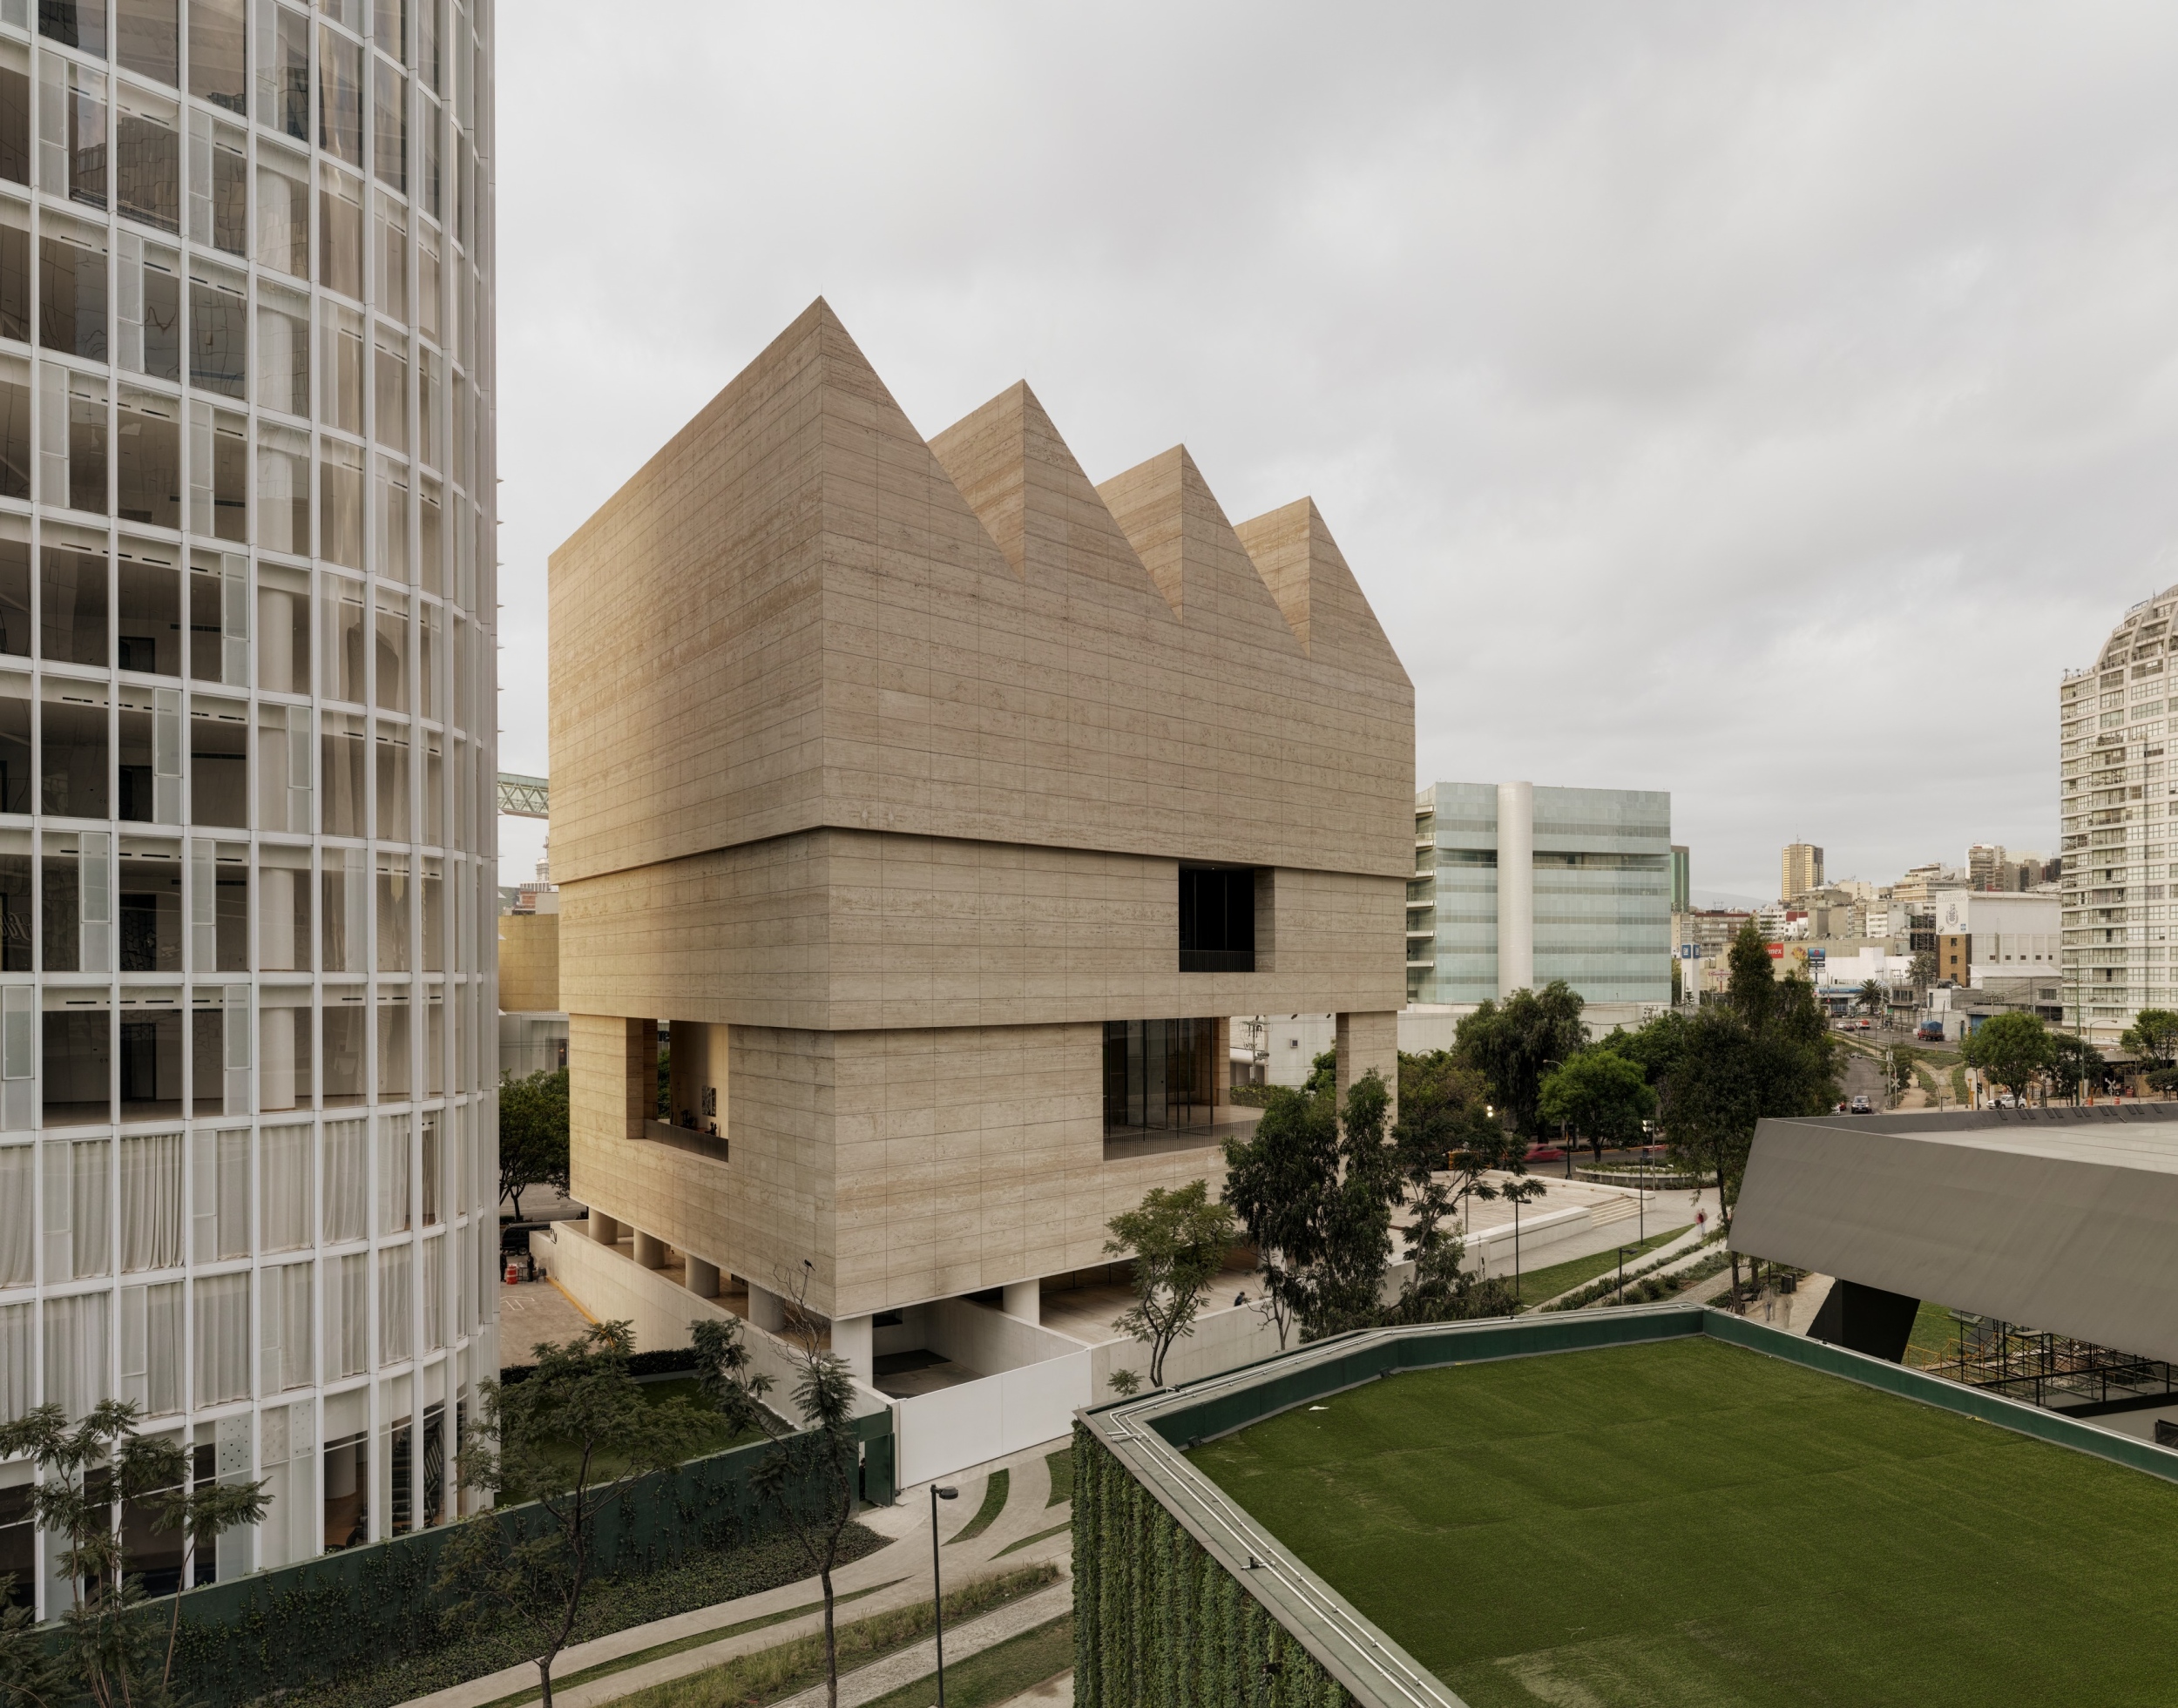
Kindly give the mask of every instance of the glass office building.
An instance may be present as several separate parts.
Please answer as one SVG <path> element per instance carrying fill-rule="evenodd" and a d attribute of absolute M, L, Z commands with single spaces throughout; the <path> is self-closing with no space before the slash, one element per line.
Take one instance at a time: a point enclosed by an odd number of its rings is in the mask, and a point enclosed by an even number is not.
<path fill-rule="evenodd" d="M 1592 1005 L 1668 1003 L 1673 870 L 1668 793 L 1540 787 L 1524 783 L 1478 784 L 1440 782 L 1416 797 L 1416 869 L 1408 887 L 1407 997 L 1410 1005 L 1469 1006 L 1561 978 Z"/>
<path fill-rule="evenodd" d="M 0 0 L 0 1415 L 123 1396 L 188 1448 L 193 1475 L 266 1479 L 272 1512 L 195 1567 L 222 1577 L 444 1520 L 455 1506 L 450 1468 L 478 1380 L 495 1372 L 493 341 L 490 0 Z M 25 1464 L 0 1464 L 0 1567 L 50 1615 L 65 1603 L 51 1546 L 27 1522 Z M 176 1539 L 132 1526 L 133 1566 L 159 1590 L 182 1570 Z"/>

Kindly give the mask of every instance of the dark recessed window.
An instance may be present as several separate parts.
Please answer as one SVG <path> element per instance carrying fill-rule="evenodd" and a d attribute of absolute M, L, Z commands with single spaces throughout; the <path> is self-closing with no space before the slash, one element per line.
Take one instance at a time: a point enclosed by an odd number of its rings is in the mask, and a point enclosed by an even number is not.
<path fill-rule="evenodd" d="M 1180 1128 L 1208 1127 L 1215 1121 L 1216 1021 L 1207 1018 L 1106 1022 L 1103 1050 L 1105 1131 L 1108 1139 Z"/>
<path fill-rule="evenodd" d="M 1179 872 L 1179 970 L 1182 972 L 1253 972 L 1255 969 L 1255 869 L 1251 868 L 1181 867 Z"/>

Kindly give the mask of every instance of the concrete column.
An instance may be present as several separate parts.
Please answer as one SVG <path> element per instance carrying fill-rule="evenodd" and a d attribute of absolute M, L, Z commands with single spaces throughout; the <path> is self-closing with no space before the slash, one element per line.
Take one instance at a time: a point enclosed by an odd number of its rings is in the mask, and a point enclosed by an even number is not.
<path fill-rule="evenodd" d="M 591 1239 L 609 1247 L 617 1244 L 621 1230 L 620 1225 L 614 1218 L 592 1207 L 585 1225 Z"/>
<path fill-rule="evenodd" d="M 834 1319 L 831 1327 L 830 1350 L 844 1361 L 854 1379 L 866 1386 L 873 1383 L 874 1334 L 873 1317 L 866 1314 L 856 1317 Z"/>
<path fill-rule="evenodd" d="M 749 1320 L 754 1327 L 774 1333 L 782 1331 L 785 1326 L 784 1300 L 779 1293 L 760 1286 L 752 1279 L 747 1281 Z"/>
<path fill-rule="evenodd" d="M 1501 783 L 1498 788 L 1497 889 L 1498 996 L 1502 997 L 1534 986 L 1533 920 L 1533 787 L 1530 782 Z"/>
<path fill-rule="evenodd" d="M 296 965 L 294 893 L 296 873 L 289 868 L 262 865 L 257 869 L 258 892 L 259 966 L 265 970 L 292 970 Z"/>
<path fill-rule="evenodd" d="M 1025 1281 L 1007 1284 L 1004 1286 L 1002 1307 L 1004 1314 L 1032 1324 L 1040 1324 L 1040 1281 L 1033 1279 Z"/>
<path fill-rule="evenodd" d="M 664 1267 L 666 1260 L 666 1244 L 656 1237 L 637 1229 L 632 1233 L 632 1253 L 634 1261 L 640 1266 L 654 1270 Z"/>
<path fill-rule="evenodd" d="M 293 1022 L 297 1009 L 271 1007 L 260 1009 L 259 1108 L 261 1113 L 291 1110 L 297 1106 L 295 1028 Z"/>
<path fill-rule="evenodd" d="M 719 1292 L 720 1273 L 718 1267 L 692 1255 L 685 1255 L 685 1286 L 689 1292 L 700 1298 L 715 1298 Z"/>
<path fill-rule="evenodd" d="M 1374 1069 L 1383 1080 L 1390 1099 L 1386 1116 L 1386 1135 L 1397 1115 L 1398 1062 L 1397 1057 L 1397 1015 L 1394 1012 L 1341 1013 L 1334 1016 L 1336 1063 L 1336 1094 L 1343 1110 L 1349 1087 Z"/>

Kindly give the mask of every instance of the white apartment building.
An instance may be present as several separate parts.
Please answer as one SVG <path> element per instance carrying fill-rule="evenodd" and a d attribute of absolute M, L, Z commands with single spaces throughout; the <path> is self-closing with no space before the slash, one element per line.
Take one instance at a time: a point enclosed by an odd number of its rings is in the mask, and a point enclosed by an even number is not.
<path fill-rule="evenodd" d="M 2178 598 L 2175 587 L 2132 607 L 2110 635 L 2093 668 L 2067 672 L 2060 683 L 2063 996 L 2066 1022 L 2100 1043 L 2114 1043 L 2141 1008 L 2178 1002 L 2171 974 L 2167 896 L 2175 858 L 2166 834 L 2170 793 L 2165 760 L 2170 618 Z"/>
<path fill-rule="evenodd" d="M 495 1373 L 495 576 L 490 0 L 0 0 L 0 1415 L 123 1396 L 189 1450 L 193 1476 L 263 1477 L 272 1510 L 197 1567 L 222 1577 L 444 1520 L 457 1440 L 480 1379 Z M 27 1522 L 28 1464 L 0 1464 L 0 1567 L 50 1616 L 66 1600 L 52 1545 Z M 179 1581 L 179 1543 L 154 1533 L 130 1562 L 156 1592 Z"/>

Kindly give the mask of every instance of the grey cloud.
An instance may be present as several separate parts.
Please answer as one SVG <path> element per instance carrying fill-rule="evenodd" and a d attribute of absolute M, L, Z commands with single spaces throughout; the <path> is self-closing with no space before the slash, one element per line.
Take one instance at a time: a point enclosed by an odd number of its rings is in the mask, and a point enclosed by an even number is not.
<path fill-rule="evenodd" d="M 2146 6 L 898 7 L 590 6 L 530 0 L 501 10 L 500 257 L 505 765 L 544 770 L 544 559 L 551 549 L 808 300 L 828 295 L 926 433 L 1025 375 L 1097 479 L 1184 438 L 1235 517 L 1314 494 L 1417 679 L 1421 776 L 1668 786 L 1701 888 L 1768 894 L 1780 842 L 1803 833 L 1870 878 L 1986 837 L 2027 847 L 2054 844 L 2056 679 L 2174 565 L 2178 145 L 2168 117 L 2178 15 Z"/>

